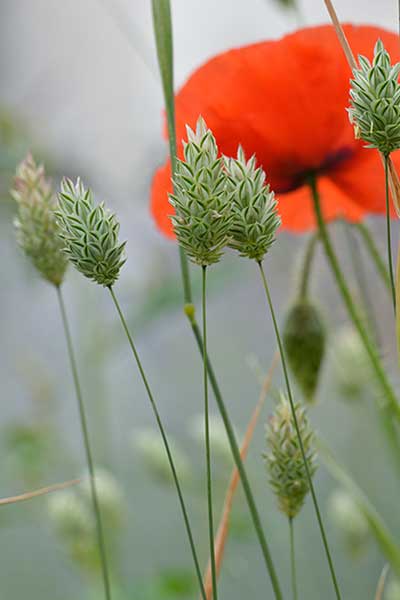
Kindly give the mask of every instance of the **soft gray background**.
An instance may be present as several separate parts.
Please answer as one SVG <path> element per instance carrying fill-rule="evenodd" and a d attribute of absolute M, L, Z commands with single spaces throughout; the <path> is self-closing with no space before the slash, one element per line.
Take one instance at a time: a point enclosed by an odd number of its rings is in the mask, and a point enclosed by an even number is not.
<path fill-rule="evenodd" d="M 165 308 L 162 299 L 162 287 L 177 276 L 178 261 L 175 246 L 158 235 L 148 212 L 149 185 L 154 168 L 164 160 L 167 148 L 161 137 L 162 99 L 155 58 L 149 1 L 95 0 L 0 0 L 0 104 L 24 124 L 26 139 L 24 150 L 33 145 L 51 160 L 57 171 L 74 176 L 79 174 L 119 213 L 129 258 L 117 290 L 138 334 L 138 343 L 168 426 L 188 450 L 199 470 L 203 461 L 187 434 L 188 418 L 201 410 L 201 366 L 188 328 L 180 313 L 178 288 Z M 107 294 L 71 271 L 65 288 L 93 428 L 96 452 L 120 479 L 127 497 L 128 519 L 122 542 L 121 570 L 134 599 L 137 582 L 165 567 L 191 566 L 174 494 L 152 485 L 129 445 L 132 428 L 154 423 Z M 28 419 L 32 411 L 32 382 L 48 377 L 53 385 L 52 403 L 61 440 L 75 457 L 71 466 L 52 464 L 44 484 L 77 475 L 83 464 L 74 400 L 54 292 L 35 276 L 15 247 L 11 223 L 12 207 L 6 204 L 1 207 L 0 270 L 1 274 L 0 303 L 1 343 L 0 348 L 1 426 L 13 419 Z M 258 395 L 258 384 L 245 359 L 253 353 L 267 366 L 276 346 L 256 273 L 250 264 L 229 258 L 210 275 L 210 347 L 225 397 L 238 427 L 243 429 Z M 47 520 L 45 500 L 4 509 L 0 519 L 0 598 L 16 599 L 67 600 L 86 597 L 87 583 L 69 559 Z M 271 1 L 253 0 L 176 0 L 172 2 L 174 23 L 176 83 L 180 85 L 194 68 L 221 49 L 281 35 L 296 28 L 296 19 Z M 338 400 L 328 363 L 321 386 L 320 403 L 312 415 L 317 426 L 390 521 L 391 530 L 398 531 L 398 486 L 370 405 L 349 407 Z M 221 598 L 271 598 L 258 547 L 249 537 L 243 544 L 231 543 L 221 582 Z M 334 598 L 310 503 L 298 520 L 299 567 L 302 599 Z M 384 561 L 372 544 L 365 558 L 353 564 L 345 553 L 340 536 L 328 526 L 346 600 L 371 600 Z M 286 521 L 277 513 L 265 479 L 262 462 L 263 434 L 260 426 L 249 461 L 259 505 L 281 575 L 287 567 Z M 274 250 L 268 267 L 280 316 L 287 306 L 294 262 L 305 240 L 283 234 Z M 375 2 L 337 0 L 336 5 L 341 19 L 392 27 L 397 23 L 395 0 Z M 314 287 L 331 325 L 346 319 L 322 256 L 318 260 Z M 391 311 L 385 295 L 374 277 L 372 284 L 376 309 L 383 334 L 391 334 Z M 313 24 L 327 21 L 323 1 L 310 0 L 301 2 L 303 23 Z M 334 485 L 322 468 L 316 479 L 323 506 Z M 200 538 L 205 528 L 205 505 L 193 497 L 196 529 Z M 21 491 L 21 483 L 0 474 L 1 496 Z M 149 289 L 161 296 L 159 313 L 145 303 Z M 384 249 L 384 226 L 378 219 L 372 225 Z M 206 552 L 206 539 L 201 539 L 203 559 Z M 345 243 L 339 231 L 338 239 L 345 252 Z"/>

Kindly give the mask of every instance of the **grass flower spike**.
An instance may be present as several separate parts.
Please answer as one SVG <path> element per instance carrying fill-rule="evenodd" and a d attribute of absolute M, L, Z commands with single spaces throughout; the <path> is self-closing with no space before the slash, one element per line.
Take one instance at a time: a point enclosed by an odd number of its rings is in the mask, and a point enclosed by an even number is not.
<path fill-rule="evenodd" d="M 274 193 L 266 182 L 266 175 L 261 167 L 256 168 L 256 158 L 254 154 L 247 162 L 242 147 L 238 147 L 237 159 L 231 158 L 225 158 L 225 163 L 228 175 L 227 187 L 233 218 L 230 231 L 231 238 L 230 246 L 239 252 L 241 256 L 261 261 L 274 241 L 276 231 L 281 222 L 277 210 L 277 204 Z"/>
<path fill-rule="evenodd" d="M 290 518 L 294 518 L 299 512 L 310 489 L 307 477 L 290 406 L 286 398 L 283 394 L 274 414 L 270 419 L 267 425 L 267 441 L 270 451 L 265 457 L 271 485 L 277 497 L 280 510 Z M 316 468 L 316 455 L 314 447 L 314 435 L 310 427 L 304 407 L 296 403 L 295 407 L 298 424 L 300 429 L 307 461 L 310 474 L 314 475 Z"/>
<path fill-rule="evenodd" d="M 368 143 L 368 147 L 377 148 L 384 156 L 388 156 L 393 151 L 400 148 L 400 85 L 398 81 L 400 70 L 400 62 L 392 66 L 390 57 L 380 38 L 375 45 L 374 58 L 372 64 L 366 57 L 359 55 L 360 68 L 353 71 L 353 78 L 350 91 L 351 105 L 349 112 L 351 122 L 355 125 L 356 136 L 361 138 Z"/>
<path fill-rule="evenodd" d="M 118 239 L 119 224 L 115 216 L 106 209 L 103 203 L 96 205 L 91 189 L 86 189 L 79 178 L 75 185 L 71 180 L 63 179 L 61 186 L 61 191 L 59 195 L 59 209 L 57 213 L 61 231 L 61 235 L 65 244 L 65 252 L 69 259 L 83 275 L 106 287 L 112 286 L 118 278 L 120 270 L 125 261 L 124 256 L 125 242 L 120 243 Z"/>
<path fill-rule="evenodd" d="M 203 119 L 199 116 L 195 132 L 187 127 L 188 140 L 184 147 L 184 160 L 177 160 L 177 169 L 174 175 L 175 193 L 170 195 L 170 202 L 175 209 L 175 214 L 172 218 L 175 233 L 179 242 L 191 260 L 198 265 L 205 266 L 218 262 L 228 241 L 228 234 L 231 220 L 228 214 L 227 207 L 226 176 L 223 169 L 222 159 L 218 157 L 218 149 L 212 132 L 208 129 Z"/>
<path fill-rule="evenodd" d="M 20 246 L 43 277 L 52 284 L 58 286 L 62 283 L 68 263 L 62 251 L 63 243 L 59 235 L 59 229 L 54 212 L 56 204 L 54 192 L 51 185 L 45 176 L 44 167 L 36 165 L 32 155 L 28 154 L 24 161 L 18 166 L 11 193 L 18 206 L 18 214 L 15 220 L 17 239 Z"/>

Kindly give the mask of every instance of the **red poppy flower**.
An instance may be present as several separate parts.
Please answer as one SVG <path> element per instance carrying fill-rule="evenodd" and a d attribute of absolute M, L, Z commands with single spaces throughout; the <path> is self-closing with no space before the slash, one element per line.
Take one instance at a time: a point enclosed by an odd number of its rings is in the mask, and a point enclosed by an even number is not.
<path fill-rule="evenodd" d="M 354 139 L 354 132 L 345 109 L 349 102 L 349 82 L 351 72 L 332 26 L 319 26 L 300 30 L 277 41 L 261 42 L 219 54 L 197 69 L 176 95 L 176 124 L 178 141 L 186 137 L 185 125 L 194 126 L 200 113 L 214 133 L 221 153 L 235 156 L 239 142 L 248 156 L 255 153 L 278 197 L 283 229 L 300 232 L 311 229 L 315 226 L 310 190 L 305 180 L 311 171 L 317 176 L 323 211 L 326 220 L 342 217 L 354 222 L 361 220 L 367 213 L 385 213 L 383 169 L 377 151 L 365 148 L 362 141 Z M 372 58 L 374 45 L 380 37 L 394 62 L 399 60 L 398 35 L 376 27 L 346 25 L 344 29 L 354 52 Z M 167 193 L 171 190 L 171 168 L 169 161 L 154 175 L 151 193 L 151 209 L 158 226 L 167 236 L 174 236 L 169 216 L 173 212 Z M 393 154 L 394 163 L 400 166 L 400 151 Z M 182 145 L 178 144 L 178 156 L 182 157 Z"/>

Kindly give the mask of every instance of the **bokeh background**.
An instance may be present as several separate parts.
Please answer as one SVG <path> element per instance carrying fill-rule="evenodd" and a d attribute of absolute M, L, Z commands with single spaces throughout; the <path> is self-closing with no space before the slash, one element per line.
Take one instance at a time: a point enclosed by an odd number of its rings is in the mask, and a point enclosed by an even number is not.
<path fill-rule="evenodd" d="M 203 562 L 207 555 L 203 452 L 196 433 L 196 417 L 202 412 L 201 363 L 181 309 L 181 294 L 176 246 L 158 234 L 149 213 L 149 188 L 153 172 L 168 152 L 162 136 L 162 97 L 156 62 L 149 0 L 0 0 L 0 318 L 1 446 L 0 495 L 5 496 L 81 475 L 85 466 L 74 396 L 55 293 L 33 271 L 15 244 L 12 222 L 15 207 L 7 194 L 16 164 L 30 148 L 46 164 L 57 186 L 61 175 L 80 176 L 118 213 L 129 256 L 116 289 L 136 334 L 140 351 L 168 428 L 182 454 L 182 472 Z M 191 562 L 175 494 L 163 469 L 163 458 L 153 438 L 154 421 L 108 294 L 70 270 L 65 289 L 98 464 L 115 478 L 111 491 L 115 520 L 109 528 L 118 598 L 125 600 L 156 600 L 197 597 Z M 338 324 L 346 326 L 346 316 L 322 255 L 318 254 L 313 280 L 314 293 L 326 317 L 329 350 L 312 419 L 318 431 L 386 517 L 394 534 L 399 534 L 398 503 L 400 488 L 376 415 L 368 378 L 356 398 L 348 402 L 336 382 L 334 352 Z M 209 346 L 223 392 L 238 431 L 243 431 L 259 394 L 260 378 L 272 360 L 276 345 L 255 268 L 230 255 L 209 274 Z M 0 597 L 14 599 L 69 600 L 101 598 L 92 566 L 74 557 L 54 514 L 54 503 L 48 497 L 0 509 Z M 295 13 L 273 0 L 173 0 L 176 84 L 180 85 L 195 67 L 220 50 L 268 38 L 277 38 L 301 25 L 327 22 L 323 1 L 303 0 Z M 316 478 L 345 598 L 355 600 L 372 599 L 384 561 L 374 543 L 361 540 L 357 553 L 332 519 L 332 494 L 338 487 L 322 465 Z M 241 492 L 236 500 L 228 551 L 221 579 L 221 598 L 271 598 L 268 580 Z M 248 468 L 278 569 L 289 594 L 287 521 L 277 512 L 263 465 L 264 433 L 261 422 L 250 451 Z M 308 501 L 296 524 L 301 597 L 310 600 L 334 597 L 311 505 Z M 296 265 L 307 238 L 281 234 L 267 264 L 275 302 L 282 319 L 293 290 Z M 395 0 L 375 2 L 337 0 L 336 7 L 343 20 L 395 28 L 397 21 Z M 393 362 L 391 306 L 372 268 L 365 266 L 387 363 Z M 215 455 L 216 509 L 218 513 L 232 466 L 217 422 Z M 337 224 L 334 233 L 356 292 L 346 232 Z M 370 222 L 379 246 L 384 249 L 384 223 L 379 218 Z M 276 397 L 271 393 L 261 419 L 264 423 Z M 198 302 L 199 273 L 194 269 L 193 278 Z M 279 389 L 281 378 L 278 368 L 273 389 Z"/>

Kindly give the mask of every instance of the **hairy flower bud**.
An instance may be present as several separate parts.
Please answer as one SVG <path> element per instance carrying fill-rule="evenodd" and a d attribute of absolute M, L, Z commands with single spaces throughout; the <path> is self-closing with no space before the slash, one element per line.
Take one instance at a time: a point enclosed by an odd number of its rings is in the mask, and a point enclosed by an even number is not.
<path fill-rule="evenodd" d="M 230 247 L 238 251 L 242 256 L 261 261 L 275 240 L 275 232 L 281 224 L 281 220 L 277 212 L 277 204 L 274 193 L 266 182 L 265 172 L 260 167 L 256 168 L 256 159 L 253 155 L 247 162 L 242 147 L 238 147 L 237 159 L 224 157 L 225 164 L 228 175 L 227 188 L 231 212 L 233 217 L 230 230 Z"/>
<path fill-rule="evenodd" d="M 215 139 L 212 133 L 207 127 L 203 119 L 199 116 L 195 133 L 187 126 L 188 141 L 184 145 L 184 160 L 178 160 L 176 170 L 173 176 L 175 194 L 170 194 L 170 202 L 175 209 L 175 215 L 171 217 L 175 233 L 180 244 L 192 261 L 198 265 L 205 266 L 218 262 L 227 243 L 231 218 L 228 209 L 226 187 L 226 177 L 223 167 L 222 159 L 218 158 L 218 150 Z"/>
<path fill-rule="evenodd" d="M 59 208 L 56 214 L 60 225 L 62 239 L 64 240 L 65 252 L 69 259 L 82 274 L 103 286 L 112 286 L 118 278 L 120 270 L 125 261 L 124 256 L 125 243 L 120 243 L 118 239 L 119 225 L 114 214 L 104 207 L 103 203 L 95 205 L 92 190 L 84 188 L 83 182 L 79 178 L 75 184 L 67 179 L 63 179 L 61 186 L 61 191 L 59 195 Z"/>
<path fill-rule="evenodd" d="M 318 382 L 321 367 L 325 351 L 325 342 L 326 338 L 324 325 L 318 309 L 309 299 L 299 299 L 292 306 L 287 314 L 283 330 L 283 341 L 286 354 L 290 367 L 297 382 L 307 401 L 312 402 Z"/>
<path fill-rule="evenodd" d="M 43 165 L 37 166 L 32 156 L 30 154 L 21 162 L 17 169 L 11 194 L 18 206 L 18 213 L 15 220 L 16 234 L 18 243 L 35 267 L 46 280 L 57 286 L 62 283 L 68 263 L 62 251 L 63 243 L 59 235 L 59 229 L 54 212 L 56 205 L 55 195 L 49 182 L 46 178 Z"/>
<path fill-rule="evenodd" d="M 280 401 L 274 413 L 268 421 L 266 429 L 266 438 L 269 452 L 264 455 L 271 485 L 277 497 L 280 510 L 290 518 L 294 518 L 298 513 L 303 505 L 306 496 L 309 491 L 309 485 L 291 409 L 289 402 L 282 393 Z M 314 435 L 311 429 L 303 406 L 296 404 L 295 409 L 309 471 L 312 477 L 316 470 L 316 453 L 314 447 Z"/>
<path fill-rule="evenodd" d="M 386 156 L 400 147 L 400 85 L 398 81 L 400 70 L 400 63 L 391 66 L 390 56 L 379 39 L 374 50 L 374 58 L 372 63 L 363 56 L 359 56 L 360 67 L 354 70 L 351 82 L 350 99 L 351 107 L 349 111 L 350 120 L 355 126 L 356 137 L 361 138 L 368 143 L 368 147 L 377 148 Z"/>

